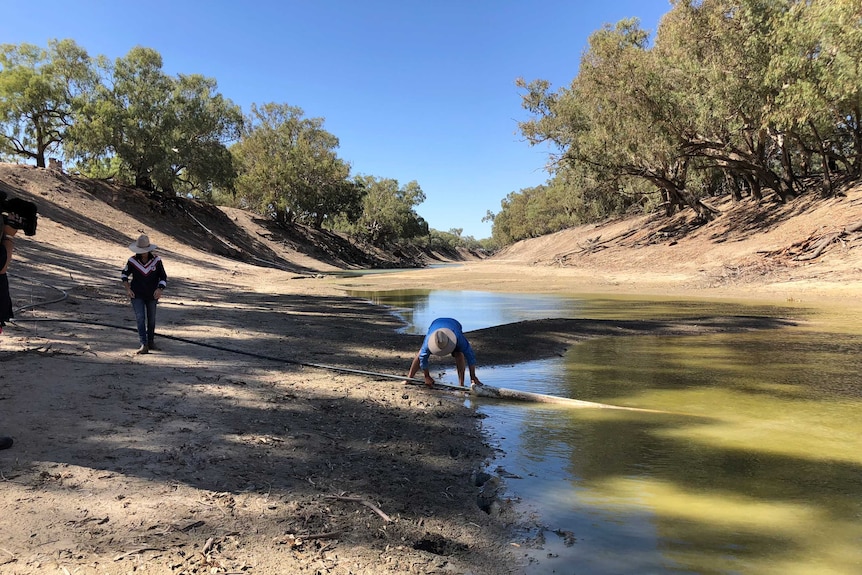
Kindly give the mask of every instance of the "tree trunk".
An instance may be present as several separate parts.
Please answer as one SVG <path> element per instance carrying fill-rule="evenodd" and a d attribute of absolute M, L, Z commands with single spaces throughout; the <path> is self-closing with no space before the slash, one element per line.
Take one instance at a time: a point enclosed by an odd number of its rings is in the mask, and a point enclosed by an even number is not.
<path fill-rule="evenodd" d="M 135 179 L 135 187 L 148 191 L 154 191 L 154 187 L 153 183 L 151 179 L 148 175 L 144 174 L 136 174 Z"/>
<path fill-rule="evenodd" d="M 724 175 L 725 181 L 727 185 L 731 192 L 732 199 L 737 202 L 742 200 L 742 193 L 740 187 L 738 178 L 734 177 L 734 175 L 727 171 L 724 171 Z"/>
<path fill-rule="evenodd" d="M 823 180 L 821 184 L 822 188 L 823 188 L 822 193 L 826 195 L 830 194 L 833 188 L 831 176 L 830 162 L 828 161 L 827 152 L 823 141 L 813 121 L 810 121 L 809 125 L 819 145 L 823 172 Z"/>
<path fill-rule="evenodd" d="M 861 111 L 857 99 L 857 104 L 854 108 L 854 123 L 853 136 L 855 156 L 851 163 L 851 175 L 858 178 L 862 172 L 862 109 Z"/>
<path fill-rule="evenodd" d="M 796 183 L 792 165 L 792 160 L 791 155 L 783 134 L 779 134 L 777 139 L 781 152 L 781 162 L 783 174 L 782 178 L 789 188 L 789 189 L 794 190 Z M 794 197 L 796 195 L 794 191 Z"/>
<path fill-rule="evenodd" d="M 763 198 L 762 191 L 762 187 L 759 181 L 749 175 L 744 175 L 743 177 L 748 184 L 752 198 L 757 202 L 761 202 Z"/>

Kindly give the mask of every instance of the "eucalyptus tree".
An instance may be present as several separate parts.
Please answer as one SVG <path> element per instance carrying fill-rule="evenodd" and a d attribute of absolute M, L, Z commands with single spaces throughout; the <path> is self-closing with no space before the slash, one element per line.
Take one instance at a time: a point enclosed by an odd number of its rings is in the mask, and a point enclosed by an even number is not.
<path fill-rule="evenodd" d="M 47 154 L 61 151 L 68 127 L 72 124 L 77 97 L 94 81 L 91 61 L 87 53 L 71 39 L 49 41 L 47 50 L 25 43 L 19 45 L 5 44 L 0 47 L 0 153 L 32 160 L 40 167 L 45 167 Z"/>
<path fill-rule="evenodd" d="M 426 221 L 415 211 L 416 207 L 425 201 L 426 197 L 417 181 L 412 181 L 402 186 L 395 179 L 370 176 L 358 176 L 357 180 L 365 192 L 362 201 L 362 213 L 356 225 L 358 231 L 374 245 L 380 247 L 399 241 L 411 239 L 429 234 L 429 227 Z"/>
<path fill-rule="evenodd" d="M 549 184 L 526 188 L 508 194 L 500 203 L 501 209 L 495 214 L 489 213 L 485 219 L 492 221 L 492 238 L 497 245 L 504 246 L 525 239 L 532 238 L 562 230 L 577 223 L 571 215 L 566 213 L 563 207 L 565 200 L 558 194 L 567 192 L 553 186 L 553 178 Z"/>
<path fill-rule="evenodd" d="M 805 173 L 810 167 L 810 158 L 816 156 L 827 186 L 831 187 L 832 166 L 842 165 L 844 171 L 856 178 L 862 173 L 862 30 L 862 13 L 856 0 L 811 0 L 792 2 L 773 32 L 772 43 L 778 48 L 770 64 L 768 79 L 772 84 L 781 87 L 772 114 L 776 122 L 786 126 L 799 147 Z"/>
<path fill-rule="evenodd" d="M 688 155 L 702 159 L 710 165 L 736 175 L 749 178 L 755 185 L 769 187 L 783 201 L 796 195 L 794 175 L 786 128 L 775 123 L 771 113 L 781 88 L 768 81 L 768 71 L 776 49 L 772 33 L 789 3 L 785 0 L 675 0 L 672 10 L 662 18 L 656 41 L 656 49 L 672 70 L 676 70 L 677 93 L 694 118 L 685 149 Z"/>
<path fill-rule="evenodd" d="M 550 140 L 560 149 L 558 164 L 592 172 L 603 185 L 595 188 L 613 193 L 620 188 L 619 178 L 638 178 L 651 183 L 653 191 L 661 194 L 667 213 L 688 205 L 706 220 L 715 212 L 686 187 L 690 158 L 684 147 L 691 128 L 691 118 L 684 99 L 679 98 L 667 63 L 659 53 L 649 48 L 649 34 L 640 28 L 637 19 L 622 20 L 614 27 L 606 26 L 589 37 L 589 46 L 581 60 L 579 72 L 568 88 L 549 95 L 547 82 L 519 83 L 526 91 L 522 104 L 537 117 L 520 124 L 521 131 L 532 144 Z"/>
<path fill-rule="evenodd" d="M 339 214 L 347 214 L 349 219 L 356 219 L 363 190 L 349 179 L 350 165 L 337 156 L 338 139 L 323 128 L 324 118 L 305 118 L 302 108 L 285 104 L 268 103 L 261 106 L 252 105 L 251 112 L 246 118 L 242 137 L 231 149 L 238 166 L 237 195 L 241 203 L 282 223 L 300 221 L 320 228 L 325 220 Z"/>
<path fill-rule="evenodd" d="M 228 146 L 239 139 L 243 118 L 241 108 L 217 92 L 217 81 L 197 74 L 189 75 L 180 75 L 174 80 L 168 106 L 176 122 L 173 131 L 166 136 L 165 144 L 170 146 L 170 153 L 166 154 L 164 166 L 157 166 L 153 171 L 161 176 L 157 183 L 161 189 L 200 197 L 211 201 L 214 188 L 232 190 L 236 177 L 236 169 Z"/>
<path fill-rule="evenodd" d="M 492 234 L 497 244 L 504 245 L 524 239 L 556 232 L 583 223 L 599 221 L 612 215 L 622 213 L 636 201 L 638 195 L 614 186 L 625 180 L 619 178 L 602 182 L 593 178 L 593 174 L 573 164 L 559 166 L 555 174 L 543 185 L 527 188 L 508 194 L 501 202 L 501 211 L 495 214 L 489 211 L 483 221 L 492 221 Z"/>
<path fill-rule="evenodd" d="M 127 166 L 134 178 L 133 185 L 144 189 L 155 190 L 155 182 L 166 179 L 165 167 L 171 150 L 166 139 L 176 128 L 176 118 L 168 113 L 167 106 L 173 86 L 173 80 L 162 71 L 162 56 L 152 48 L 135 47 L 126 56 L 112 61 L 102 56 L 98 58 L 98 67 L 102 77 L 82 110 L 82 116 L 71 132 L 71 152 L 82 160 L 84 167 L 88 163 L 105 157 L 116 156 Z"/>
<path fill-rule="evenodd" d="M 110 164 L 120 166 L 120 172 L 129 172 L 135 186 L 149 190 L 198 195 L 208 197 L 213 187 L 232 188 L 234 171 L 227 145 L 238 137 L 242 116 L 240 109 L 229 100 L 217 93 L 215 80 L 198 75 L 181 75 L 175 79 L 162 71 L 162 56 L 151 48 L 135 47 L 125 56 L 112 61 L 100 56 L 98 66 L 102 78 L 88 96 L 79 119 L 70 131 L 69 151 L 80 159 L 85 172 L 89 169 L 96 171 Z"/>
<path fill-rule="evenodd" d="M 597 222 L 615 215 L 620 215 L 637 205 L 644 205 L 645 199 L 656 197 L 648 191 L 653 186 L 647 181 L 629 177 L 609 178 L 598 178 L 594 170 L 588 170 L 577 164 L 569 164 L 556 171 L 547 183 L 546 203 L 555 208 L 555 212 L 548 224 L 550 231 L 556 231 L 579 224 Z"/>

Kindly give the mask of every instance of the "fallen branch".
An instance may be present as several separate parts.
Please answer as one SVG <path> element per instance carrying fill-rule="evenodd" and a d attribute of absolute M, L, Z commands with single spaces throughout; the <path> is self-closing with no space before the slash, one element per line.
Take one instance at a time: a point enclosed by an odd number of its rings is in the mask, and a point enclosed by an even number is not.
<path fill-rule="evenodd" d="M 370 508 L 382 518 L 386 523 L 392 522 L 392 519 L 381 510 L 373 503 L 363 498 L 359 497 L 328 495 L 327 498 L 343 501 L 351 501 L 360 503 Z"/>
<path fill-rule="evenodd" d="M 801 252 L 793 258 L 796 261 L 809 261 L 817 258 L 834 242 L 842 242 L 848 235 L 862 230 L 862 221 L 853 224 L 849 224 L 839 231 L 829 233 L 818 238 L 813 234 L 805 240 L 796 243 L 781 252 L 788 252 L 795 248 L 799 248 Z M 811 251 L 805 254 L 809 250 Z"/>
<path fill-rule="evenodd" d="M 210 551 L 211 551 L 215 543 L 215 539 L 211 537 L 206 540 L 206 541 L 204 546 L 202 550 L 202 554 L 205 555 Z"/>
<path fill-rule="evenodd" d="M 806 261 L 815 259 L 821 255 L 828 245 L 837 240 L 844 231 L 828 234 L 822 238 L 814 247 L 813 251 L 809 254 L 797 256 L 796 261 Z"/>
<path fill-rule="evenodd" d="M 858 231 L 862 228 L 862 221 L 861 221 L 854 224 L 849 225 L 845 227 L 844 232 L 848 233 L 852 233 Z"/>

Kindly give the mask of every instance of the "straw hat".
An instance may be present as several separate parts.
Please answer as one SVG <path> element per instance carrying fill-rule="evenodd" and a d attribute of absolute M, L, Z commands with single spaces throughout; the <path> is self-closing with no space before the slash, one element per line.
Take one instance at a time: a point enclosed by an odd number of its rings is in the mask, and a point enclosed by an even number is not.
<path fill-rule="evenodd" d="M 437 355 L 448 355 L 452 353 L 456 346 L 457 339 L 453 331 L 447 328 L 441 328 L 434 331 L 429 338 L 428 347 L 432 354 Z"/>
<path fill-rule="evenodd" d="M 151 244 L 147 235 L 140 235 L 136 242 L 129 245 L 129 249 L 133 252 L 137 254 L 141 254 L 153 251 L 159 247 L 155 244 Z"/>

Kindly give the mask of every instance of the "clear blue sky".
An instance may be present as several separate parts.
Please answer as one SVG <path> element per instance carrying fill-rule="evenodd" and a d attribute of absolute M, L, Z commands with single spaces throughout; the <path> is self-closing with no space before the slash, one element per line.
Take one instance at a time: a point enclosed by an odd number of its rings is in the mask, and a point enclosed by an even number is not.
<path fill-rule="evenodd" d="M 353 173 L 396 179 L 401 185 L 416 179 L 428 198 L 416 210 L 433 228 L 444 231 L 457 227 L 479 240 L 490 236 L 491 225 L 481 221 L 487 210 L 499 212 L 501 200 L 511 192 L 546 182 L 547 149 L 529 147 L 517 133 L 517 121 L 527 119 L 514 79 L 549 79 L 554 90 L 571 83 L 590 34 L 605 25 L 630 17 L 639 17 L 642 27 L 654 33 L 661 16 L 670 10 L 669 0 L 196 0 L 108 0 L 42 1 L 0 0 L 0 42 L 16 44 L 26 42 L 46 47 L 49 39 L 72 38 L 92 56 L 122 57 L 137 45 L 153 48 L 162 55 L 166 74 L 197 73 L 216 79 L 221 93 L 248 112 L 252 103 L 280 102 L 303 108 L 306 117 L 325 117 L 325 129 L 340 139 L 339 156 L 351 164 Z"/>

